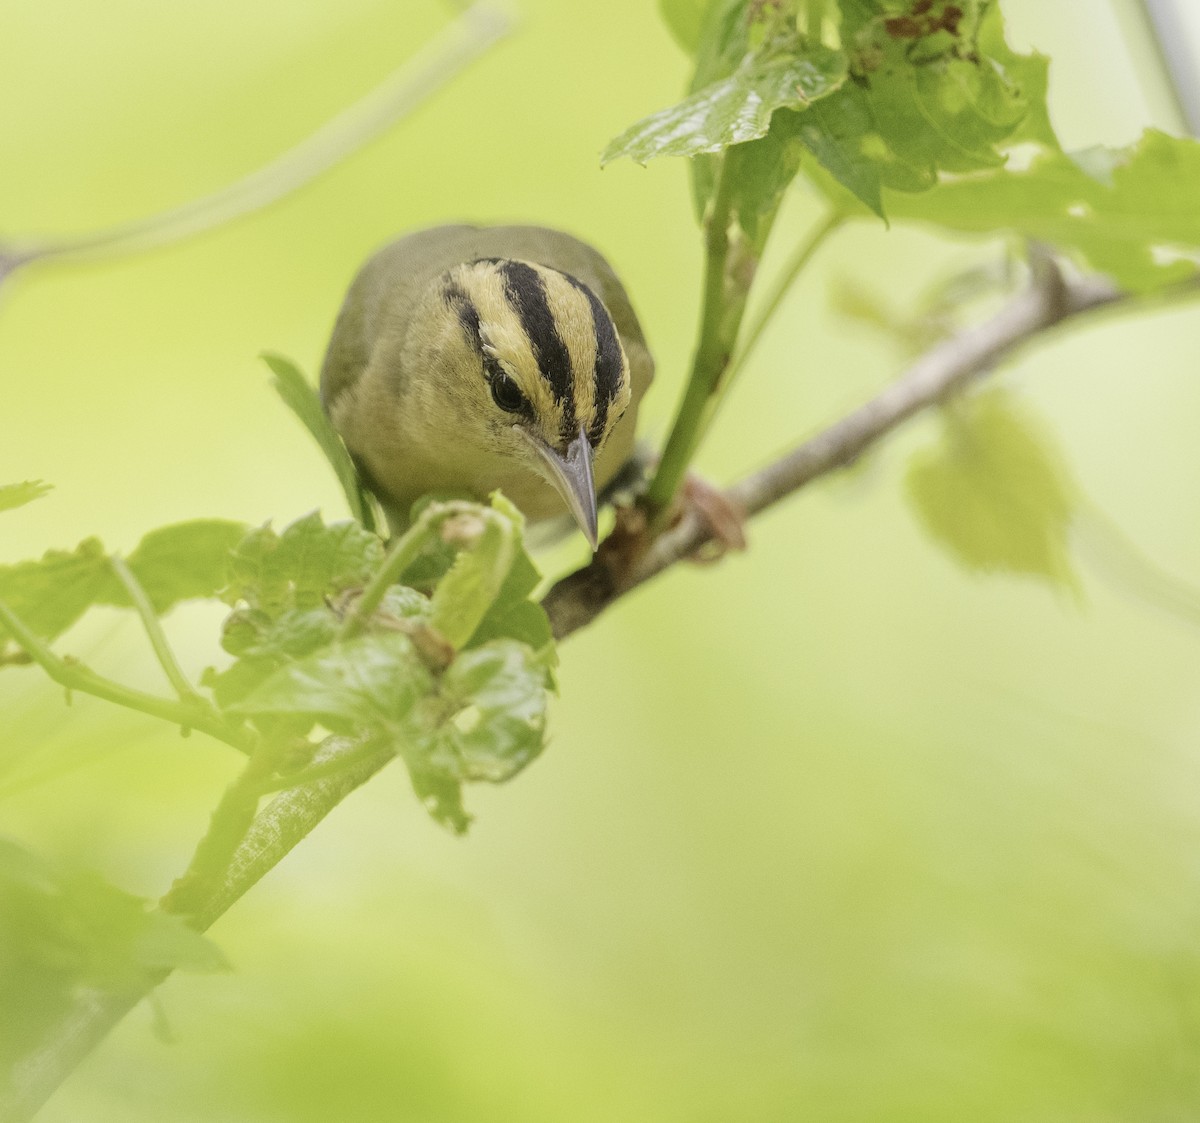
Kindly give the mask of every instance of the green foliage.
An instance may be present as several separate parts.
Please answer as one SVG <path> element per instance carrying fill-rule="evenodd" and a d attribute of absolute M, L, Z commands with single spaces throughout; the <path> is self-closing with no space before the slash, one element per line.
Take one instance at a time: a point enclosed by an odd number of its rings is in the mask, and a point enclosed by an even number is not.
<path fill-rule="evenodd" d="M 41 481 L 25 481 L 21 483 L 0 486 L 0 511 L 12 509 L 25 505 L 43 496 L 52 490 L 52 486 Z"/>
<path fill-rule="evenodd" d="M 1004 572 L 1031 575 L 1072 590 L 1078 586 L 1068 553 L 1068 535 L 1079 498 L 1051 443 L 1006 391 L 992 391 L 968 397 L 944 411 L 942 440 L 912 457 L 906 477 L 906 491 L 917 515 L 930 534 L 967 568 L 979 572 Z"/>
<path fill-rule="evenodd" d="M 704 214 L 720 181 L 732 220 L 741 228 L 757 258 L 786 185 L 802 172 L 842 210 L 864 209 L 880 217 L 918 220 L 969 234 L 1017 233 L 1063 249 L 1132 291 L 1150 291 L 1195 275 L 1200 233 L 1194 199 L 1200 192 L 1200 143 L 1150 131 L 1128 150 L 1094 149 L 1072 157 L 1062 152 L 1047 113 L 1048 64 L 1044 56 L 1017 54 L 1006 44 L 1000 6 L 992 1 L 913 3 L 903 0 L 840 0 L 840 42 L 833 48 L 809 29 L 799 5 L 710 0 L 701 20 L 698 4 L 663 4 L 664 16 L 698 60 L 688 97 L 632 126 L 607 146 L 603 161 L 626 155 L 641 162 L 666 154 L 691 157 L 698 214 Z M 1013 169 L 1010 154 L 1023 144 L 1033 147 Z"/>
<path fill-rule="evenodd" d="M 272 384 L 281 398 L 313 437 L 332 468 L 343 490 L 351 515 L 369 531 L 376 530 L 376 521 L 371 499 L 362 486 L 350 455 L 325 412 L 318 394 L 296 365 L 283 356 L 273 353 L 264 353 L 262 357 L 275 376 Z"/>
<path fill-rule="evenodd" d="M 1123 150 L 1095 149 L 1071 156 L 1056 152 L 1044 152 L 1023 170 L 1000 170 L 988 175 L 945 182 L 925 195 L 891 199 L 888 210 L 895 216 L 920 220 L 965 233 L 988 234 L 1005 228 L 1073 253 L 1083 264 L 1108 275 L 1128 291 L 1148 292 L 1195 277 L 1200 234 L 1200 142 L 1148 130 L 1137 144 Z"/>
<path fill-rule="evenodd" d="M 34 632 L 45 639 L 54 639 L 74 623 L 94 605 L 129 606 L 129 597 L 111 567 L 104 547 L 96 538 L 88 538 L 73 551 L 49 551 L 39 560 L 0 566 L 0 600 Z M 211 597 L 226 584 L 230 548 L 246 530 L 242 524 L 221 520 L 197 520 L 162 528 L 147 534 L 126 562 L 149 596 L 157 613 L 164 614 L 181 601 Z"/>
<path fill-rule="evenodd" d="M 118 889 L 91 871 L 54 865 L 7 839 L 0 838 L 0 1010 L 0 1066 L 6 1071 L 9 1062 L 41 1034 L 47 1024 L 68 1007 L 81 987 L 121 989 L 146 985 L 162 973 L 175 969 L 208 972 L 227 969 L 228 965 L 216 946 L 175 917 L 148 908 L 147 902 Z"/>
<path fill-rule="evenodd" d="M 463 502 L 427 506 L 408 546 L 429 581 L 426 591 L 398 584 L 382 590 L 378 606 L 365 620 L 366 634 L 345 638 L 345 616 L 389 564 L 383 541 L 355 521 L 327 525 L 315 512 L 278 531 L 212 519 L 179 524 L 148 533 L 126 562 L 158 615 L 185 599 L 219 598 L 232 607 L 220 640 L 233 661 L 221 671 L 210 666 L 201 679 L 215 707 L 205 729 L 233 734 L 248 720 L 258 736 L 272 743 L 305 738 L 317 727 L 392 748 L 408 762 L 417 788 L 437 818 L 461 831 L 467 823 L 459 788 L 464 781 L 507 779 L 541 749 L 546 695 L 552 684 L 553 645 L 545 612 L 529 598 L 540 577 L 524 549 L 521 514 L 498 493 L 489 507 Z M 73 552 L 49 552 L 43 559 L 0 568 L 0 600 L 27 629 L 52 641 L 93 605 L 130 606 L 130 601 L 99 541 L 89 538 Z M 187 725 L 195 710 L 183 710 L 178 720 Z"/>
<path fill-rule="evenodd" d="M 662 156 L 693 156 L 704 153 L 712 153 L 765 136 L 776 109 L 802 107 L 835 91 L 847 77 L 845 55 L 817 45 L 803 48 L 796 46 L 775 54 L 752 54 L 736 71 L 678 103 L 643 120 L 612 141 L 601 157 L 603 164 L 625 155 L 640 163 Z"/>
<path fill-rule="evenodd" d="M 221 703 L 271 730 L 283 721 L 291 734 L 306 734 L 316 726 L 392 749 L 408 764 L 415 788 L 437 820 L 461 832 L 470 822 L 462 806 L 461 783 L 476 780 L 499 782 L 515 774 L 541 750 L 553 654 L 544 612 L 528 598 L 538 576 L 522 548 L 520 514 L 498 494 L 490 508 L 462 503 L 430 506 L 413 532 L 434 534 L 456 554 L 430 597 L 411 587 L 393 585 L 362 636 L 339 639 L 342 607 L 334 608 L 349 573 L 356 572 L 362 585 L 384 561 L 358 531 L 361 568 L 328 569 L 320 605 L 310 603 L 315 587 L 306 581 L 302 604 L 291 586 L 282 594 L 274 566 L 261 583 L 241 585 L 239 596 L 246 606 L 236 611 L 225 631 L 225 647 L 240 658 L 227 671 L 206 678 Z M 343 527 L 319 527 L 309 517 L 280 536 L 347 540 Z M 351 551 L 340 551 L 343 563 L 350 562 Z"/>

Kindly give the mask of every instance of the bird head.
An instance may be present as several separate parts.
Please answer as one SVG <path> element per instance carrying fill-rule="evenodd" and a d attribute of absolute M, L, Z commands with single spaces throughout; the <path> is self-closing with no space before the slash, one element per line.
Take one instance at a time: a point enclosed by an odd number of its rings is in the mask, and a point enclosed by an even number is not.
<path fill-rule="evenodd" d="M 447 435 L 467 461 L 476 461 L 487 476 L 490 461 L 503 467 L 496 478 L 499 483 L 514 465 L 554 488 L 594 548 L 597 540 L 597 505 L 592 464 L 631 400 L 629 364 L 611 316 L 594 292 L 575 278 L 545 266 L 513 259 L 483 259 L 456 266 L 437 279 L 427 293 L 420 318 L 424 367 L 436 366 L 438 375 L 425 386 L 442 397 L 438 411 L 453 418 L 455 433 Z"/>

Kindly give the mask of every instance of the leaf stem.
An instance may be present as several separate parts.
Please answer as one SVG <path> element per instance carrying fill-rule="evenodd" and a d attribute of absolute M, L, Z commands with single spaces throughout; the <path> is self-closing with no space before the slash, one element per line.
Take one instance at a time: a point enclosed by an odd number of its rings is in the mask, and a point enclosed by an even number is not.
<path fill-rule="evenodd" d="M 731 178 L 727 173 L 729 156 L 724 153 L 718 170 L 712 206 L 706 220 L 706 256 L 699 336 L 690 376 L 659 465 L 644 499 L 652 511 L 660 517 L 669 508 L 699 442 L 701 424 L 711 395 L 729 361 L 740 320 L 740 314 L 730 315 L 727 275 L 733 200 Z"/>
<path fill-rule="evenodd" d="M 197 913 L 202 903 L 225 879 L 234 856 L 253 824 L 265 785 L 275 777 L 280 762 L 292 745 L 285 739 L 270 740 L 264 738 L 254 750 L 237 778 L 227 787 L 211 817 L 209 829 L 197 845 L 191 863 L 159 904 L 165 911 L 186 917 Z"/>
<path fill-rule="evenodd" d="M 256 739 L 247 734 L 244 729 L 231 725 L 198 694 L 185 701 L 161 698 L 114 682 L 94 672 L 80 662 L 59 657 L 17 617 L 4 602 L 0 600 L 0 623 L 50 678 L 68 690 L 88 694 L 179 726 L 184 730 L 197 729 L 244 753 L 252 752 Z"/>
<path fill-rule="evenodd" d="M 430 504 L 421 514 L 411 527 L 392 545 L 381 567 L 366 586 L 352 609 L 343 620 L 339 633 L 339 640 L 353 639 L 363 631 L 391 586 L 397 583 L 428 542 L 432 531 L 434 512 L 439 513 L 444 505 Z"/>
<path fill-rule="evenodd" d="M 143 587 L 121 556 L 116 553 L 109 558 L 110 566 L 127 591 L 131 601 L 141 620 L 156 656 L 167 678 L 176 691 L 181 701 L 188 703 L 202 700 L 181 669 L 165 635 L 153 606 Z"/>

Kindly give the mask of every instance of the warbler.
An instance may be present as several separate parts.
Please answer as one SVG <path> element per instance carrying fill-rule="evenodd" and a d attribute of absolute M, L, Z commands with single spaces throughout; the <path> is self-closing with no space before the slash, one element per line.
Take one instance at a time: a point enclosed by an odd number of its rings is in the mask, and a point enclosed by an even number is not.
<path fill-rule="evenodd" d="M 378 497 L 395 532 L 406 527 L 413 502 L 431 492 L 466 494 L 482 500 L 498 488 L 534 523 L 571 514 L 594 551 L 597 546 L 597 493 L 616 476 L 632 454 L 638 406 L 652 379 L 654 364 L 624 286 L 598 251 L 568 234 L 536 226 L 477 227 L 456 225 L 423 230 L 392 242 L 371 257 L 355 277 L 338 315 L 321 373 L 321 396 L 327 412 L 355 461 L 365 485 Z"/>

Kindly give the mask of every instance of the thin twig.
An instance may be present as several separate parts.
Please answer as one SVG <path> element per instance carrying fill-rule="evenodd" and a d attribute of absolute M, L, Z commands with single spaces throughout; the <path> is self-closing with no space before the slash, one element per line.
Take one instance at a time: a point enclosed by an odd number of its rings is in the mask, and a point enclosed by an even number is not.
<path fill-rule="evenodd" d="M 156 656 L 166 676 L 181 700 L 189 704 L 201 698 L 180 667 L 166 637 L 153 606 L 143 587 L 123 559 L 117 553 L 109 556 L 109 564 L 124 587 L 141 620 Z"/>
<path fill-rule="evenodd" d="M 293 148 L 239 180 L 210 194 L 161 213 L 76 237 L 14 240 L 0 246 L 0 282 L 21 267 L 46 260 L 132 253 L 171 244 L 245 216 L 291 194 L 369 143 L 424 102 L 429 96 L 511 31 L 513 20 L 484 2 L 472 5 L 419 52 L 362 99 L 330 120 Z"/>
<path fill-rule="evenodd" d="M 55 654 L 4 602 L 0 601 L 0 624 L 50 678 L 68 690 L 91 695 L 179 726 L 183 730 L 197 729 L 242 752 L 252 752 L 257 739 L 243 729 L 230 724 L 197 694 L 187 701 L 163 698 L 116 683 L 96 673 L 78 661 L 64 659 Z"/>

